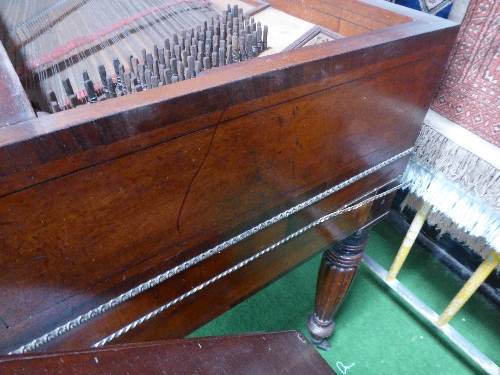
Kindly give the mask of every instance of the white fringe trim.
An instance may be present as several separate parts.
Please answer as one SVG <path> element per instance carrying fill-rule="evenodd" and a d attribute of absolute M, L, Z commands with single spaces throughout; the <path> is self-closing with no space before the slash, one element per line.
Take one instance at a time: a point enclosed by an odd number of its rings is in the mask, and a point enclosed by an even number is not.
<path fill-rule="evenodd" d="M 486 240 L 486 244 L 498 252 L 500 252 L 500 212 L 496 211 L 489 205 L 484 203 L 474 195 L 470 194 L 455 183 L 450 182 L 442 172 L 438 171 L 433 171 L 431 167 L 422 162 L 416 155 L 413 155 L 403 177 L 403 181 L 411 181 L 413 182 L 409 189 L 416 195 L 432 205 L 434 210 L 438 211 L 450 218 L 456 224 L 458 228 L 466 232 L 471 236 L 482 237 Z M 429 155 L 427 155 L 427 160 L 429 160 Z"/>
<path fill-rule="evenodd" d="M 447 216 L 439 211 L 433 211 L 431 210 L 426 220 L 429 225 L 434 226 L 439 229 L 438 238 L 445 233 L 449 234 L 453 238 L 458 241 L 465 244 L 469 248 L 482 257 L 485 258 L 490 254 L 492 248 L 486 244 L 484 237 L 474 237 L 469 235 L 465 232 L 457 227 L 457 225 Z M 423 200 L 410 191 L 406 196 L 401 206 L 402 211 L 407 205 L 416 211 L 422 206 Z M 500 272 L 500 264 L 496 269 Z"/>
<path fill-rule="evenodd" d="M 416 158 L 421 165 L 426 165 L 431 172 L 441 172 L 446 179 L 455 183 L 466 193 L 478 198 L 484 203 L 488 205 L 500 213 L 500 169 L 486 161 L 440 133 L 430 126 L 424 124 L 416 144 L 414 153 Z"/>

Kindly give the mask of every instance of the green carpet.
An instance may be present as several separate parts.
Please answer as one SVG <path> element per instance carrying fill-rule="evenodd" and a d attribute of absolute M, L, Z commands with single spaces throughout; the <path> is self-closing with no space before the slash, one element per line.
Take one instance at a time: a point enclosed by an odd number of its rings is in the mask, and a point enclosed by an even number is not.
<path fill-rule="evenodd" d="M 331 340 L 332 350 L 320 353 L 338 374 L 480 374 L 484 371 L 451 343 L 448 339 L 410 307 L 363 264 L 351 290 L 336 316 L 337 327 Z M 320 253 L 295 270 L 221 316 L 190 335 L 192 337 L 233 334 L 247 332 L 297 329 L 307 334 L 306 320 L 313 307 L 317 269 L 320 261 Z M 440 313 L 464 283 L 425 250 L 415 245 L 397 279 L 408 288 L 436 312 Z M 493 361 L 500 365 L 500 309 L 479 294 L 475 294 L 453 319 L 450 324 Z M 366 252 L 387 270 L 389 268 L 403 238 L 389 223 L 384 222 L 373 228 Z"/>

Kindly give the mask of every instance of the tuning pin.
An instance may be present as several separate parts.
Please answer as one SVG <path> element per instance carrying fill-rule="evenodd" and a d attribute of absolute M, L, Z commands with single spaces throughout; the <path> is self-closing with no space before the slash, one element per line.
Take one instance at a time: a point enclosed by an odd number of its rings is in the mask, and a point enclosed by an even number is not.
<path fill-rule="evenodd" d="M 194 45 L 191 45 L 190 50 L 190 56 L 194 57 L 196 60 L 198 49 L 196 44 L 192 44 Z"/>
<path fill-rule="evenodd" d="M 252 32 L 251 47 L 251 57 L 253 58 L 258 56 L 259 52 L 257 44 L 257 32 L 255 31 Z"/>
<path fill-rule="evenodd" d="M 203 66 L 204 70 L 212 69 L 211 68 L 210 59 L 211 58 L 207 56 L 203 58 Z"/>
<path fill-rule="evenodd" d="M 263 34 L 263 50 L 266 50 L 267 48 L 268 29 L 268 26 L 266 25 L 264 25 Z"/>
<path fill-rule="evenodd" d="M 133 55 L 129 55 L 131 56 L 128 56 L 127 61 L 128 61 L 129 71 L 130 72 L 132 73 L 133 71 L 133 62 L 132 64 Z"/>
<path fill-rule="evenodd" d="M 175 58 L 173 58 L 170 60 L 170 64 L 173 77 L 178 75 L 177 70 L 177 59 Z"/>
<path fill-rule="evenodd" d="M 139 74 L 140 84 L 142 84 L 143 90 L 146 90 L 147 88 L 147 84 L 145 76 L 145 68 L 144 64 L 140 63 L 138 66 Z"/>
<path fill-rule="evenodd" d="M 153 57 L 152 65 L 153 69 L 152 71 L 152 75 L 157 76 L 158 78 L 159 74 L 159 63 L 158 59 L 154 58 Z"/>
<path fill-rule="evenodd" d="M 131 73 L 129 72 L 125 72 L 124 75 L 125 84 L 125 88 L 128 94 L 132 94 Z"/>
<path fill-rule="evenodd" d="M 194 64 L 195 64 L 195 74 L 197 77 L 200 73 L 203 67 L 202 68 L 202 63 L 200 61 L 196 60 Z"/>
<path fill-rule="evenodd" d="M 103 85 L 103 89 L 104 95 L 108 100 L 110 98 L 109 91 L 107 86 L 107 82 L 106 77 L 107 77 L 105 68 L 103 64 L 99 64 L 101 65 L 98 65 L 98 70 L 102 85 Z"/>
<path fill-rule="evenodd" d="M 262 52 L 263 48 L 262 39 L 262 30 L 261 23 L 259 22 L 257 22 L 257 47 L 259 51 L 259 53 Z"/>
<path fill-rule="evenodd" d="M 173 58 L 174 57 L 179 60 L 180 58 L 181 60 L 181 48 L 178 44 L 174 46 L 174 54 Z"/>
<path fill-rule="evenodd" d="M 146 56 L 146 62 L 145 64 L 150 71 L 151 73 L 153 70 L 153 55 L 150 53 L 149 52 Z"/>
<path fill-rule="evenodd" d="M 122 80 L 120 74 L 120 62 L 118 58 L 114 58 L 113 60 L 113 64 L 115 75 L 116 75 L 117 87 L 119 91 L 123 91 Z"/>
<path fill-rule="evenodd" d="M 165 50 L 164 53 L 165 68 L 168 69 L 170 69 L 170 66 L 171 54 L 169 50 Z"/>
<path fill-rule="evenodd" d="M 108 92 L 109 90 L 109 97 L 112 98 L 116 98 L 117 96 L 116 90 L 115 89 L 115 85 L 113 81 L 112 77 L 108 76 L 106 77 Z"/>
<path fill-rule="evenodd" d="M 85 90 L 86 88 L 89 103 L 96 103 L 97 101 L 97 96 L 94 87 L 93 82 L 90 80 L 85 80 L 84 82 Z"/>
<path fill-rule="evenodd" d="M 219 51 L 219 66 L 224 66 L 225 64 L 225 50 L 224 48 L 220 48 Z"/>
<path fill-rule="evenodd" d="M 138 84 L 138 82 L 137 78 L 133 78 L 132 83 L 131 83 L 134 89 L 134 92 L 139 92 L 143 91 L 142 85 L 140 84 Z"/>
<path fill-rule="evenodd" d="M 66 78 L 62 80 L 63 87 L 70 102 L 70 104 L 72 108 L 76 108 L 80 103 L 76 95 L 75 94 L 71 84 L 69 78 Z"/>
<path fill-rule="evenodd" d="M 233 62 L 233 58 L 232 45 L 227 45 L 226 49 L 227 49 L 226 53 L 227 57 L 227 61 L 226 59 L 227 64 L 232 64 Z"/>
<path fill-rule="evenodd" d="M 179 81 L 183 81 L 185 79 L 184 74 L 184 63 L 183 65 L 182 61 L 177 61 L 177 71 L 178 79 Z"/>
<path fill-rule="evenodd" d="M 161 64 L 165 65 L 165 49 L 161 47 L 159 48 L 158 49 L 158 55 L 157 57 L 159 61 L 159 64 Z"/>
<path fill-rule="evenodd" d="M 120 95 L 122 95 L 126 94 L 125 75 L 125 69 L 123 65 L 121 64 L 119 64 L 118 68 L 119 72 L 119 76 L 118 74 L 117 77 L 118 88 L 120 91 Z"/>
<path fill-rule="evenodd" d="M 240 61 L 244 61 L 246 59 L 245 56 L 245 37 L 239 37 L 238 40 L 238 46 L 239 52 L 238 50 L 239 55 L 239 59 Z"/>
<path fill-rule="evenodd" d="M 152 88 L 151 79 L 151 71 L 149 69 L 145 69 L 144 73 L 146 84 L 148 90 Z"/>
<path fill-rule="evenodd" d="M 139 76 L 139 69 L 138 67 L 139 63 L 137 58 L 132 58 L 133 73 L 135 77 L 135 78 L 140 79 Z M 141 84 L 141 82 L 138 82 L 138 84 Z"/>
<path fill-rule="evenodd" d="M 188 56 L 188 52 L 187 50 L 183 50 L 181 54 L 181 60 L 184 65 L 184 67 L 187 67 L 188 66 L 188 62 L 187 58 Z"/>
<path fill-rule="evenodd" d="M 211 63 L 212 67 L 216 67 L 218 66 L 217 61 L 218 57 L 218 53 L 214 51 L 213 53 L 212 51 L 211 58 Z"/>
<path fill-rule="evenodd" d="M 157 76 L 160 84 L 161 83 L 163 86 L 165 83 L 164 77 L 165 65 L 163 64 L 158 64 L 158 74 Z"/>
<path fill-rule="evenodd" d="M 252 37 L 251 33 L 249 36 L 247 33 L 245 40 L 245 53 L 246 59 L 251 59 L 252 57 Z"/>
<path fill-rule="evenodd" d="M 195 72 L 194 67 L 195 57 L 193 56 L 188 56 L 187 60 L 188 64 L 188 68 L 190 75 L 191 78 L 194 78 L 195 76 Z"/>
<path fill-rule="evenodd" d="M 165 69 L 164 74 L 165 85 L 166 84 L 171 84 L 172 82 L 172 73 L 171 69 Z"/>
<path fill-rule="evenodd" d="M 70 97 L 68 96 L 74 95 L 74 92 L 71 84 L 69 78 L 66 78 L 62 80 L 62 83 L 67 96 Z"/>
<path fill-rule="evenodd" d="M 57 98 L 53 90 L 48 90 L 46 93 L 46 97 L 48 102 L 50 103 L 50 108 L 51 106 L 52 113 L 60 112 L 62 110 L 61 109 L 57 101 Z"/>
<path fill-rule="evenodd" d="M 158 76 L 154 75 L 152 76 L 151 77 L 151 84 L 152 88 L 154 88 L 158 87 L 159 82 L 158 81 Z"/>

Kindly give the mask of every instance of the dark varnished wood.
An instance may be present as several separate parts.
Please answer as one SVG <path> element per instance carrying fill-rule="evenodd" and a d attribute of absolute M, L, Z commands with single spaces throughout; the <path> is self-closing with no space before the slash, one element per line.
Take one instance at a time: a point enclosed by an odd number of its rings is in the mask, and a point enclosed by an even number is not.
<path fill-rule="evenodd" d="M 308 327 L 311 333 L 312 342 L 319 347 L 326 350 L 330 348 L 327 338 L 331 336 L 335 328 L 334 316 L 351 286 L 363 255 L 368 239 L 368 231 L 356 233 L 335 244 L 324 252 L 320 266 L 317 285 L 315 311 L 309 316 Z"/>
<path fill-rule="evenodd" d="M 91 350 L 70 351 L 9 357 L 0 356 L 0 373 L 15 375 L 27 374 L 31 375 L 42 374 L 116 374 L 168 374 L 172 375 L 191 374 L 209 375 L 230 374 L 273 375 L 283 374 L 334 375 L 336 374 L 303 335 L 296 330 L 287 332 L 263 333 L 218 337 L 209 337 L 123 345 Z"/>
<path fill-rule="evenodd" d="M 439 75 L 436 55 L 443 46 L 434 42 L 435 37 L 432 33 L 410 37 L 416 30 L 410 30 L 407 36 L 397 32 L 398 40 L 392 32 L 376 36 L 374 41 L 361 38 L 348 38 L 302 50 L 291 51 L 276 56 L 249 61 L 243 66 L 227 66 L 213 71 L 195 80 L 143 93 L 132 101 L 127 97 L 119 98 L 110 103 L 103 102 L 92 112 L 88 106 L 25 122 L 16 126 L 0 129 L 0 176 L 5 177 L 15 177 L 22 178 L 21 184 L 10 184 L 7 178 L 3 194 L 54 177 L 46 165 L 58 162 L 56 174 L 61 168 L 67 173 L 149 146 L 241 116 L 271 108 L 291 97 L 301 97 L 343 85 L 374 74 L 397 69 L 404 74 L 406 69 L 425 71 L 430 81 Z M 427 97 L 417 93 L 406 94 L 421 96 L 414 105 L 416 109 L 423 105 Z M 425 81 L 415 81 L 416 89 L 422 90 L 429 84 Z M 379 43 L 386 43 L 382 57 L 377 48 L 372 48 Z M 372 91 L 367 99 L 376 98 L 376 91 Z M 248 78 L 232 82 L 246 73 Z M 415 67 L 426 62 L 427 66 Z M 37 171 L 45 172 L 39 177 Z M 289 63 L 292 54 L 294 63 Z M 64 167 L 69 163 L 74 167 Z M 159 96 L 165 100 L 158 101 Z"/>
<path fill-rule="evenodd" d="M 369 2 L 358 2 L 355 7 L 351 7 L 349 3 L 341 0 L 333 0 L 327 2 L 319 0 L 314 0 L 306 2 L 296 1 L 270 0 L 270 5 L 297 17 L 321 26 L 345 36 L 351 36 L 400 24 L 413 21 L 411 17 L 383 9 L 378 3 L 372 4 Z"/>
<path fill-rule="evenodd" d="M 7 301 L 0 306 L 0 352 L 7 353 L 109 300 L 353 176 L 405 150 L 412 146 L 442 71 L 457 27 L 446 21 L 439 21 L 377 2 L 377 7 L 363 2 L 332 2 L 306 1 L 315 14 L 304 13 L 304 18 L 320 16 L 315 23 L 331 28 L 339 22 L 364 27 L 365 34 L 216 69 L 190 81 L 39 118 L 27 118 L 13 126 L 0 126 L 0 300 Z M 39 350 L 87 347 L 220 274 L 313 221 L 383 187 L 403 172 L 408 158 L 403 158 L 300 212 L 240 242 L 94 318 L 75 329 L 41 346 Z M 332 243 L 350 235 L 387 212 L 387 201 L 378 201 L 317 226 L 183 300 L 112 342 L 121 343 L 180 337 L 212 319 Z M 273 2 L 272 7 L 302 14 L 305 2 Z"/>

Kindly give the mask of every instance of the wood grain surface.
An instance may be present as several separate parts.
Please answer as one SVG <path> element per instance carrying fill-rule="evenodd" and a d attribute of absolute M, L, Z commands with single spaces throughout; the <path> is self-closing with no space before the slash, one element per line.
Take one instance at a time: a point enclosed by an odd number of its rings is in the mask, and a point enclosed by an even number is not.
<path fill-rule="evenodd" d="M 173 375 L 190 374 L 210 375 L 231 374 L 274 375 L 283 374 L 336 375 L 327 363 L 300 332 L 296 331 L 265 333 L 217 337 L 163 341 L 153 343 L 131 344 L 91 350 L 6 357 L 0 357 L 0 372 L 13 375 L 28 374 L 32 375 L 49 373 L 80 374 L 116 374 L 123 373 L 146 374 L 169 374 Z"/>

